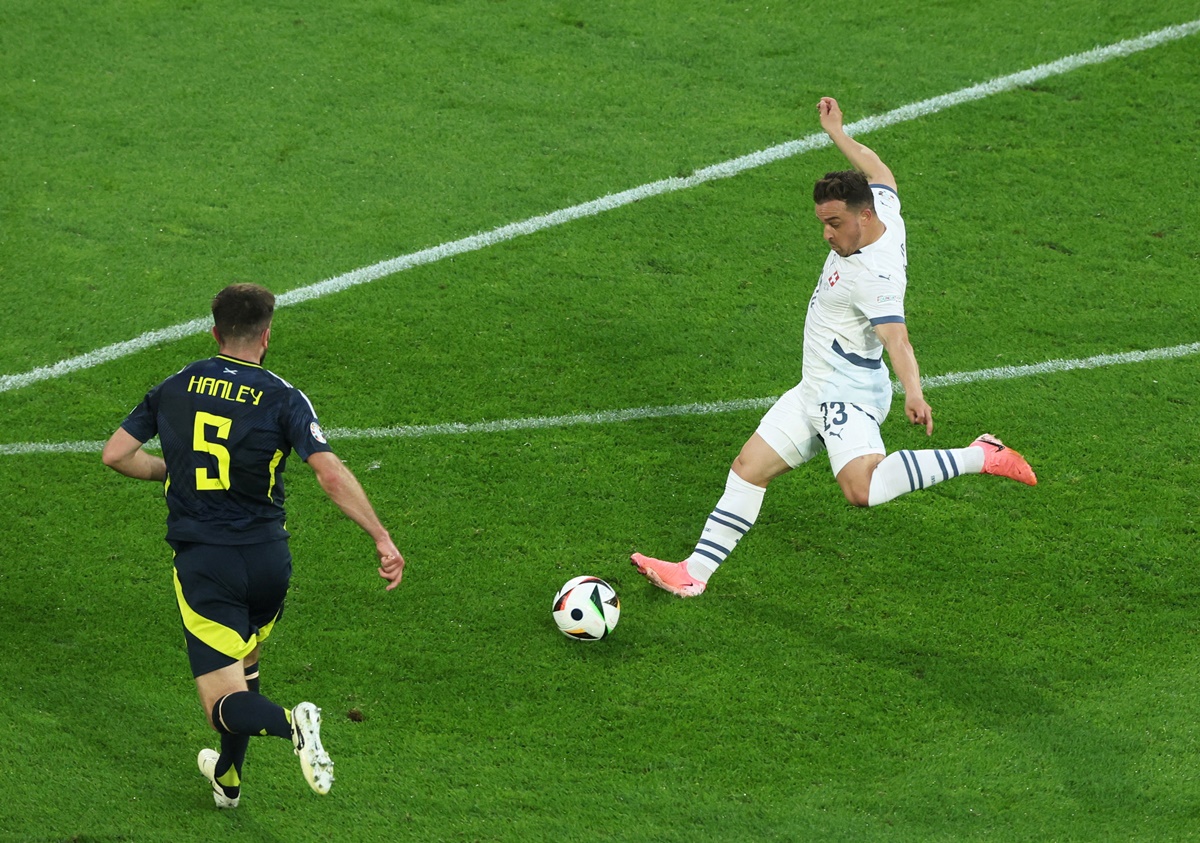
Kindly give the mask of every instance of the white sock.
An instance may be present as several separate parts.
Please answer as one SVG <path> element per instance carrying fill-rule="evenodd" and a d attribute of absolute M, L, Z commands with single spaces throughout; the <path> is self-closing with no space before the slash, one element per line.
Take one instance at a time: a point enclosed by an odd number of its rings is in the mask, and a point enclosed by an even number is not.
<path fill-rule="evenodd" d="M 688 573 L 695 580 L 706 583 L 711 575 L 733 550 L 742 537 L 753 525 L 759 513 L 766 488 L 749 483 L 730 470 L 723 495 L 706 521 L 703 531 L 694 551 L 686 560 Z"/>
<path fill-rule="evenodd" d="M 901 450 L 888 455 L 876 467 L 870 483 L 868 505 L 875 506 L 889 501 L 901 495 L 931 486 L 942 481 L 964 474 L 977 474 L 982 472 L 984 454 L 981 448 L 969 446 L 965 448 L 938 450 Z"/>

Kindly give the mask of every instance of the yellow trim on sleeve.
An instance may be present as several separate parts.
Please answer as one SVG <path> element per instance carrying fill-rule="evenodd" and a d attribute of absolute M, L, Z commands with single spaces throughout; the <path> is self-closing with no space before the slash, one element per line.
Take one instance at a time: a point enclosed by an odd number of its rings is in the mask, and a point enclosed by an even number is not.
<path fill-rule="evenodd" d="M 284 455 L 282 450 L 277 450 L 269 466 L 270 481 L 267 496 L 268 501 L 272 500 L 273 489 L 276 484 L 277 478 L 276 470 Z"/>

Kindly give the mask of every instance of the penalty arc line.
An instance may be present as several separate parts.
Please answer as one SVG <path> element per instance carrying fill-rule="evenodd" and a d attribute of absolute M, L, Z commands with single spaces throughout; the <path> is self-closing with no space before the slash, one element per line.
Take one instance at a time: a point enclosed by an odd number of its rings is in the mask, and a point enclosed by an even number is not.
<path fill-rule="evenodd" d="M 691 176 L 664 179 L 546 214 L 378 263 L 278 295 L 277 306 L 282 307 L 313 300 L 415 268 L 622 207 L 647 198 L 687 189 L 828 146 L 831 142 L 824 133 L 817 133 L 695 171 Z M 1200 30 L 1200 19 L 1073 55 L 949 93 L 899 107 L 891 111 L 846 125 L 848 134 L 864 134 L 1024 86 L 1089 65 L 1123 57 L 1193 35 Z M 157 345 L 206 332 L 212 322 L 206 318 L 197 318 L 19 374 L 0 375 L 0 394 L 120 359 Z"/>
<path fill-rule="evenodd" d="M 778 397 L 766 397 L 706 403 L 631 408 L 593 413 L 521 418 L 470 423 L 456 423 L 368 428 L 333 428 L 326 431 L 330 439 L 342 440 L 373 439 L 378 440 L 424 438 L 443 435 L 469 435 L 616 423 L 655 418 L 711 415 L 770 407 Z M 1076 359 L 1058 359 L 1035 364 L 999 367 L 927 377 L 922 380 L 923 388 L 928 389 L 990 381 L 998 381 L 1134 363 L 1175 359 L 1200 353 L 1200 342 L 1149 350 L 1108 354 Z M 60 453 L 100 453 L 105 442 L 97 440 L 55 443 L 22 443 L 0 444 L 0 456 Z M 895 392 L 903 391 L 898 382 L 892 382 Z"/>

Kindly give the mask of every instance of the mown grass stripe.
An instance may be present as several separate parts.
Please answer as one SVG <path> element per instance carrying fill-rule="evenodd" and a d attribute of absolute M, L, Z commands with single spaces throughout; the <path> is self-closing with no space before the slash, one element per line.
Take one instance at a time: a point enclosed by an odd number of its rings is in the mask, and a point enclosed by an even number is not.
<path fill-rule="evenodd" d="M 325 432 L 334 440 L 421 438 L 444 435 L 471 435 L 626 422 L 654 418 L 709 415 L 770 407 L 778 397 L 770 397 L 622 409 L 592 413 L 520 418 L 469 423 L 456 422 L 439 424 L 364 428 L 332 428 Z M 996 381 L 1135 363 L 1174 359 L 1200 353 L 1200 342 L 1150 350 L 1099 355 L 1080 359 L 1058 359 L 1035 364 L 1000 367 L 928 377 L 922 380 L 923 388 L 928 389 L 987 381 Z M 103 440 L 53 443 L 22 443 L 0 444 L 0 456 L 65 453 L 98 453 L 104 446 Z M 895 392 L 902 392 L 900 384 L 893 381 Z"/>
<path fill-rule="evenodd" d="M 277 305 L 283 307 L 316 299 L 417 267 L 531 234 L 575 220 L 609 211 L 650 197 L 683 190 L 827 146 L 831 141 L 821 132 L 704 168 L 687 177 L 664 179 L 553 212 L 361 268 L 279 295 Z M 1200 32 L 1200 19 L 1063 58 L 949 93 L 899 107 L 883 114 L 862 119 L 846 126 L 848 134 L 863 134 L 1027 85 L 1042 79 L 1156 47 Z M 160 344 L 207 332 L 211 323 L 208 318 L 197 318 L 20 374 L 0 375 L 0 394 L 113 361 Z"/>

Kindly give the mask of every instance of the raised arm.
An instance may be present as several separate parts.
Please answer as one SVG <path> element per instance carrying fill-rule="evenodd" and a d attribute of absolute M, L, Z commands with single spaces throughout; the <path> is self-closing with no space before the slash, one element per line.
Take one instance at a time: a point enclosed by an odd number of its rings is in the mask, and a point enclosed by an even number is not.
<path fill-rule="evenodd" d="M 311 455 L 307 462 L 314 471 L 323 490 L 336 505 L 374 540 L 380 564 L 378 571 L 380 576 L 390 582 L 386 590 L 392 590 L 400 583 L 403 573 L 404 559 L 392 541 L 388 532 L 381 523 L 356 477 L 332 452 L 319 452 Z"/>
<path fill-rule="evenodd" d="M 853 168 L 864 174 L 870 184 L 880 184 L 896 190 L 896 185 L 894 175 L 873 150 L 846 134 L 843 127 L 843 114 L 836 100 L 831 97 L 822 97 L 818 104 L 818 111 L 822 128 L 847 159 Z"/>

